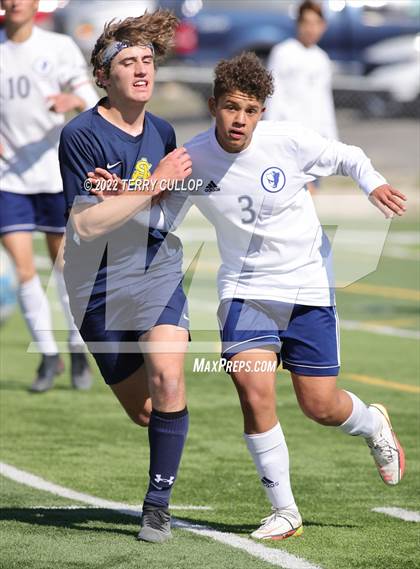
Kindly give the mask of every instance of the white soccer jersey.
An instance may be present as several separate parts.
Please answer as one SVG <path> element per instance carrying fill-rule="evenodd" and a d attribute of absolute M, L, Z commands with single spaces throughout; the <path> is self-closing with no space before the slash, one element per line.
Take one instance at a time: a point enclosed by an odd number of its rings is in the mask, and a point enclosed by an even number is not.
<path fill-rule="evenodd" d="M 369 160 L 360 148 L 325 139 L 316 133 L 295 123 L 263 121 L 257 125 L 250 145 L 240 153 L 227 153 L 218 145 L 213 127 L 194 138 L 185 145 L 192 158 L 194 178 L 204 180 L 199 192 L 171 191 L 161 203 L 168 230 L 179 224 L 189 207 L 194 203 L 215 228 L 222 262 L 218 275 L 219 298 L 240 298 L 273 300 L 317 306 L 329 306 L 334 304 L 334 287 L 330 246 L 316 213 L 310 193 L 304 188 L 306 184 L 318 177 L 336 174 L 351 176 L 367 194 L 387 181 L 372 166 Z"/>
<path fill-rule="evenodd" d="M 298 122 L 326 137 L 338 139 L 331 85 L 332 74 L 330 61 L 327 54 L 316 45 L 308 48 L 304 47 L 302 43 L 295 39 L 289 39 L 273 48 L 268 59 L 267 67 L 273 74 L 275 89 L 273 96 L 267 99 L 265 118 L 269 120 L 285 120 Z"/>
<path fill-rule="evenodd" d="M 0 31 L 0 143 L 3 151 L 0 155 L 0 189 L 14 193 L 31 194 L 44 192 L 55 193 L 62 191 L 62 186 L 58 160 L 58 147 L 60 131 L 65 119 L 63 114 L 58 114 L 49 110 L 47 97 L 58 93 L 67 88 L 85 100 L 88 108 L 96 104 L 98 97 L 88 76 L 86 64 L 81 52 L 72 39 L 66 36 L 34 27 L 30 39 L 21 43 L 9 41 L 4 29 Z"/>

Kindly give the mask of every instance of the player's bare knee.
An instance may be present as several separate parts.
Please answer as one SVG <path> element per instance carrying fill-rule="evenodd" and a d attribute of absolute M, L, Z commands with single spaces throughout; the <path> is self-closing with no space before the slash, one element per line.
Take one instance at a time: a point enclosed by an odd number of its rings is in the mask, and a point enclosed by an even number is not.
<path fill-rule="evenodd" d="M 152 375 L 149 380 L 150 392 L 158 396 L 160 400 L 169 401 L 178 397 L 179 392 L 183 385 L 183 381 L 181 373 L 177 373 L 166 370 Z"/>
<path fill-rule="evenodd" d="M 314 421 L 318 423 L 326 426 L 335 424 L 335 416 L 334 409 L 330 406 L 328 402 L 309 401 L 311 402 L 300 402 L 300 406 L 305 415 Z"/>
<path fill-rule="evenodd" d="M 273 406 L 275 400 L 272 394 L 264 392 L 259 389 L 248 389 L 240 393 L 240 398 L 242 407 L 244 411 L 248 412 L 252 412 L 254 414 L 259 413 L 263 413 L 270 411 Z"/>
<path fill-rule="evenodd" d="M 36 272 L 34 267 L 28 266 L 29 267 L 23 266 L 18 266 L 20 265 L 16 266 L 16 272 L 17 278 L 20 284 L 25 284 L 25 283 L 30 281 L 31 280 L 36 276 Z"/>

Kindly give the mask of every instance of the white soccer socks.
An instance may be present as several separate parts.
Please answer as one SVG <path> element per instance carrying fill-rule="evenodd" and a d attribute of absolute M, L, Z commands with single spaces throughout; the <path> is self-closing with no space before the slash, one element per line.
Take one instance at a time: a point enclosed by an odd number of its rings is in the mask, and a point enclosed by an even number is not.
<path fill-rule="evenodd" d="M 35 342 L 37 342 L 39 351 L 45 355 L 53 355 L 58 353 L 58 349 L 52 331 L 52 322 L 50 309 L 46 295 L 42 287 L 39 276 L 35 275 L 32 279 L 21 284 L 18 289 L 18 297 L 22 312 L 30 332 Z"/>
<path fill-rule="evenodd" d="M 71 348 L 79 348 L 85 344 L 74 322 L 73 316 L 72 316 L 69 304 L 69 299 L 63 275 L 62 271 L 61 271 L 54 267 L 54 273 L 58 294 L 61 304 L 63 312 L 65 316 L 69 332 L 69 344 Z"/>
<path fill-rule="evenodd" d="M 381 429 L 381 422 L 378 414 L 369 407 L 355 395 L 348 391 L 345 392 L 351 397 L 353 405 L 352 413 L 351 414 L 344 423 L 339 426 L 340 429 L 347 434 L 354 436 L 359 435 L 365 437 L 372 437 Z"/>
<path fill-rule="evenodd" d="M 288 448 L 280 425 L 278 422 L 273 428 L 264 433 L 250 435 L 245 433 L 244 438 L 248 449 L 252 457 L 265 490 L 268 498 L 273 507 L 277 509 L 289 509 L 297 512 L 297 509 L 290 484 Z"/>

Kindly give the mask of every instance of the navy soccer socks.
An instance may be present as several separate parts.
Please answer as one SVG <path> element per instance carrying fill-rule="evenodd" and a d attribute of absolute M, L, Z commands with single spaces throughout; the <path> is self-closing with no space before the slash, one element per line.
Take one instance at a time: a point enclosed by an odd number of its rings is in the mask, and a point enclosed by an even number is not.
<path fill-rule="evenodd" d="M 189 418 L 187 406 L 181 411 L 168 413 L 152 410 L 148 429 L 150 450 L 150 467 L 149 472 L 150 480 L 148 489 L 143 504 L 157 507 L 168 508 L 171 491 L 176 479 L 188 430 Z"/>

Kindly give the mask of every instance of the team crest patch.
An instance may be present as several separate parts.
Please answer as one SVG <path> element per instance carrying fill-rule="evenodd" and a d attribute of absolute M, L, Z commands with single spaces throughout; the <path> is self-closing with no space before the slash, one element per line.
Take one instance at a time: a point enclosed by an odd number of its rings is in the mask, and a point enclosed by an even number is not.
<path fill-rule="evenodd" d="M 286 178 L 284 172 L 280 168 L 276 167 L 269 167 L 262 173 L 261 178 L 261 183 L 264 189 L 265 190 L 271 193 L 276 193 L 280 191 L 284 188 L 286 182 Z"/>
<path fill-rule="evenodd" d="M 152 164 L 148 162 L 147 158 L 142 157 L 136 164 L 133 172 L 131 176 L 131 180 L 146 179 L 150 178 L 151 174 L 150 170 L 152 166 Z"/>
<path fill-rule="evenodd" d="M 45 57 L 40 57 L 33 62 L 33 67 L 34 71 L 40 75 L 46 76 L 50 73 L 53 67 L 53 62 L 49 59 Z"/>

